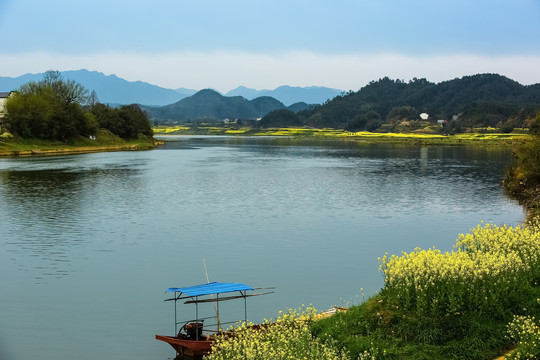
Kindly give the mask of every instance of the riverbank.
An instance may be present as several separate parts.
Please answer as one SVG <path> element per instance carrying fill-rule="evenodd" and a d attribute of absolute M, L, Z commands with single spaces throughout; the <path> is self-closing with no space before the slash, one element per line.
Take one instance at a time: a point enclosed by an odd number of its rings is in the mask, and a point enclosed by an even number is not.
<path fill-rule="evenodd" d="M 275 353 L 284 353 L 280 358 L 301 358 L 308 348 L 319 348 L 319 354 L 308 358 L 335 359 L 362 359 L 366 360 L 385 359 L 477 359 L 482 360 L 505 359 L 531 359 L 540 357 L 540 348 L 537 344 L 540 328 L 537 320 L 540 313 L 538 280 L 540 272 L 540 231 L 539 222 L 513 228 L 505 226 L 480 225 L 468 234 L 460 235 L 452 251 L 444 252 L 434 249 L 422 250 L 418 248 L 400 256 L 385 256 L 380 260 L 380 268 L 385 279 L 384 286 L 379 293 L 345 311 L 321 318 L 310 306 L 302 311 L 289 310 L 278 318 L 271 329 L 258 330 L 245 337 L 243 333 L 218 340 L 207 360 L 241 360 L 248 354 L 253 358 L 276 358 Z M 293 336 L 299 329 L 303 331 L 301 336 Z"/>
<path fill-rule="evenodd" d="M 423 133 L 373 133 L 364 131 L 358 132 L 349 132 L 344 130 L 328 129 L 293 128 L 271 128 L 267 129 L 235 128 L 203 126 L 195 127 L 181 126 L 161 127 L 153 127 L 154 135 L 210 135 L 243 136 L 268 136 L 302 138 L 333 139 L 374 143 L 376 142 L 430 145 L 469 145 L 492 146 L 515 146 L 523 143 L 529 138 L 529 134 L 519 133 L 512 133 L 508 134 L 487 132 L 469 133 L 446 135 Z"/>
<path fill-rule="evenodd" d="M 129 151 L 149 150 L 158 147 L 164 143 L 155 139 L 142 136 L 136 139 L 124 140 L 106 130 L 100 130 L 96 136 L 92 139 L 84 137 L 79 137 L 66 142 L 37 139 L 7 138 L 0 139 L 0 157 L 21 157 L 40 156 L 67 155 L 98 152 Z"/>
<path fill-rule="evenodd" d="M 538 154 L 540 154 L 540 136 L 538 134 L 530 136 L 530 140 L 514 149 L 514 162 L 506 169 L 503 182 L 506 194 L 515 199 L 527 210 L 527 219 L 531 220 L 540 216 L 540 158 Z"/>
<path fill-rule="evenodd" d="M 396 358 L 419 359 L 495 359 L 504 354 L 512 359 L 537 358 L 540 354 L 540 346 L 536 345 L 540 330 L 537 320 L 540 313 L 538 280 L 540 272 L 540 229 L 538 221 L 516 227 L 480 225 L 468 234 L 460 235 L 451 253 L 433 249 L 423 250 L 418 248 L 401 256 L 387 255 L 380 259 L 380 267 L 385 279 L 385 285 L 380 292 L 360 305 L 351 307 L 346 313 L 338 313 L 331 317 L 322 319 L 312 326 L 312 333 L 323 341 L 332 341 L 348 349 L 353 358 L 372 359 L 392 359 Z"/>

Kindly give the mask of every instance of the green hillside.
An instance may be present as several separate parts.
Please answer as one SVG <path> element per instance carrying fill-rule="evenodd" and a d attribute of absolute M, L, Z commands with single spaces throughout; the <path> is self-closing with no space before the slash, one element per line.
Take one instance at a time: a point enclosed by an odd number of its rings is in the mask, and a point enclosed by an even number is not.
<path fill-rule="evenodd" d="M 274 110 L 287 108 L 282 103 L 272 97 L 264 96 L 252 100 L 248 100 L 240 96 L 226 97 L 215 91 L 210 89 L 206 89 L 198 92 L 192 96 L 181 100 L 175 103 L 161 107 L 149 107 L 145 108 L 152 120 L 159 122 L 165 122 L 182 123 L 194 121 L 222 120 L 229 119 L 253 119 L 260 118 L 265 115 Z"/>
<path fill-rule="evenodd" d="M 206 89 L 198 92 L 192 96 L 183 99 L 175 103 L 161 107 L 143 107 L 154 123 L 175 124 L 180 124 L 188 122 L 197 122 L 220 121 L 227 119 L 247 119 L 252 120 L 259 119 L 271 112 L 277 110 L 287 109 L 296 112 L 314 107 L 306 103 L 296 103 L 287 108 L 281 101 L 269 96 L 261 96 L 251 100 L 248 100 L 240 96 L 224 96 L 214 90 Z"/>
<path fill-rule="evenodd" d="M 298 113 L 306 126 L 341 128 L 352 130 L 379 130 L 394 131 L 403 122 L 418 121 L 420 113 L 428 113 L 430 121 L 447 120 L 450 128 L 459 131 L 465 127 L 502 127 L 510 128 L 527 126 L 527 122 L 532 120 L 536 111 L 540 108 L 540 84 L 525 86 L 503 76 L 495 74 L 478 74 L 435 84 L 424 79 L 414 79 L 408 82 L 393 80 L 387 77 L 371 82 L 357 92 L 350 92 L 312 109 Z"/>

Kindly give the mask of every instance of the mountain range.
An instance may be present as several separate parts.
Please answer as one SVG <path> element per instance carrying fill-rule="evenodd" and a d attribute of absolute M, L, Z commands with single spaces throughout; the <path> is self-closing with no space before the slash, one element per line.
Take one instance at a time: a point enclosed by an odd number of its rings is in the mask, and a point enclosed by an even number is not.
<path fill-rule="evenodd" d="M 192 95 L 195 91 L 184 90 L 184 92 L 177 91 L 172 89 L 167 89 L 141 81 L 131 82 L 118 77 L 115 75 L 106 75 L 101 72 L 84 70 L 66 71 L 61 72 L 63 78 L 78 82 L 90 91 L 95 90 L 100 102 L 110 104 L 131 104 L 166 105 L 177 101 L 185 97 Z M 8 91 L 15 90 L 23 84 L 30 81 L 38 81 L 42 79 L 43 73 L 37 74 L 26 74 L 15 78 L 5 77 L 0 77 L 0 91 Z"/>
<path fill-rule="evenodd" d="M 249 100 L 259 97 L 265 96 L 269 96 L 279 100 L 287 106 L 300 102 L 304 102 L 312 104 L 320 104 L 339 95 L 343 92 L 342 90 L 324 87 L 315 86 L 307 87 L 293 87 L 285 85 L 272 90 L 256 90 L 241 86 L 226 93 L 225 96 L 241 96 Z"/>
<path fill-rule="evenodd" d="M 82 69 L 60 72 L 64 78 L 78 82 L 90 91 L 94 90 L 102 103 L 124 105 L 133 103 L 150 106 L 161 106 L 172 104 L 195 94 L 197 90 L 183 88 L 173 89 L 168 89 L 140 81 L 131 82 L 113 75 L 106 75 L 99 72 Z M 241 86 L 224 94 L 229 97 L 241 96 L 248 100 L 252 100 L 258 97 L 265 96 L 273 97 L 287 106 L 300 102 L 311 104 L 320 104 L 342 93 L 341 90 L 322 87 L 301 87 L 281 86 L 273 90 L 256 90 Z M 31 81 L 38 81 L 42 79 L 43 73 L 27 74 L 17 77 L 0 77 L 0 91 L 10 91 L 15 90 L 25 83 Z"/>

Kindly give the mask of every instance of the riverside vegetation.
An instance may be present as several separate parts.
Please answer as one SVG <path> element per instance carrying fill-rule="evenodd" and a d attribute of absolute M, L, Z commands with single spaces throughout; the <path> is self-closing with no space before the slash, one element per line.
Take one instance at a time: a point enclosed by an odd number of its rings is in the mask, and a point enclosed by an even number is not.
<path fill-rule="evenodd" d="M 4 156 L 78 152 L 152 148 L 157 145 L 152 136 L 153 134 L 147 115 L 136 104 L 115 108 L 99 103 L 95 92 L 88 94 L 88 90 L 76 82 L 62 79 L 59 71 L 48 71 L 40 82 L 30 82 L 23 85 L 7 99 L 4 105 L 4 115 L 0 124 L 0 154 Z"/>
<path fill-rule="evenodd" d="M 516 147 L 514 154 L 515 159 L 513 164 L 508 168 L 504 177 L 504 187 L 507 194 L 517 199 L 528 211 L 529 218 L 535 217 L 540 215 L 540 111 L 531 126 L 530 132 L 532 134 L 529 141 L 524 142 L 521 146 Z"/>

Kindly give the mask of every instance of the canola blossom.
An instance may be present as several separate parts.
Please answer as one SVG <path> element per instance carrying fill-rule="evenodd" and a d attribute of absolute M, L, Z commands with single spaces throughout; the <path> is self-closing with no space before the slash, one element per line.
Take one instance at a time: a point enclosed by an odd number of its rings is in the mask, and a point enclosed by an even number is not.
<path fill-rule="evenodd" d="M 507 359 L 511 359 L 515 360 L 522 359 L 538 359 L 540 356 L 540 327 L 538 326 L 535 318 L 531 316 L 514 316 L 513 321 L 507 326 L 509 337 L 517 343 L 517 347 Z"/>
<path fill-rule="evenodd" d="M 380 268 L 383 272 L 385 280 L 385 291 L 391 292 L 398 306 L 430 316 L 457 314 L 469 311 L 490 311 L 496 306 L 513 306 L 510 302 L 520 296 L 519 292 L 530 284 L 536 284 L 540 278 L 540 233 L 538 225 L 510 227 L 487 224 L 473 229 L 471 234 L 460 235 L 452 252 L 442 252 L 437 249 L 422 250 L 418 248 L 411 252 L 398 257 L 385 255 L 380 261 Z"/>
<path fill-rule="evenodd" d="M 323 343 L 312 337 L 309 326 L 314 319 L 317 313 L 314 308 L 309 307 L 302 311 L 289 310 L 282 314 L 274 321 L 265 320 L 264 324 L 256 326 L 244 323 L 232 331 L 232 335 L 226 334 L 221 336 L 214 342 L 211 353 L 205 356 L 205 360 L 270 359 L 277 360 L 294 359 L 319 360 L 349 360 L 348 354 L 339 351 L 335 345 Z"/>

